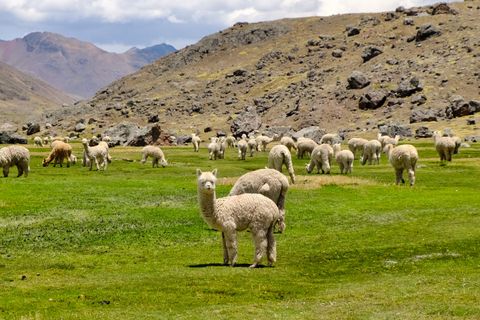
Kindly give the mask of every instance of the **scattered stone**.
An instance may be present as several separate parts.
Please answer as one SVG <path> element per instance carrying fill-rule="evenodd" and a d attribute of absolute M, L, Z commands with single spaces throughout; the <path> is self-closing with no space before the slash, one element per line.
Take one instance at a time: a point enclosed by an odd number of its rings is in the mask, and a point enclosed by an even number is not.
<path fill-rule="evenodd" d="M 148 118 L 148 123 L 155 123 L 160 121 L 158 114 L 154 114 L 156 115 L 150 115 Z"/>
<path fill-rule="evenodd" d="M 371 83 L 370 82 L 367 78 L 362 72 L 358 71 L 353 71 L 351 75 L 348 77 L 347 82 L 348 82 L 347 89 L 361 89 L 369 85 Z"/>
<path fill-rule="evenodd" d="M 364 63 L 379 55 L 384 52 L 380 49 L 380 48 L 372 46 L 369 46 L 365 48 L 361 56 L 363 60 Z"/>
<path fill-rule="evenodd" d="M 332 51 L 332 56 L 337 58 L 341 58 L 343 55 L 343 51 L 339 49 L 336 49 Z"/>
<path fill-rule="evenodd" d="M 355 26 L 350 25 L 346 27 L 347 36 L 351 36 L 358 35 L 360 33 L 360 29 L 359 28 Z"/>
<path fill-rule="evenodd" d="M 242 69 L 238 69 L 234 71 L 233 74 L 234 76 L 243 77 L 247 75 L 248 74 L 247 70 Z"/>
<path fill-rule="evenodd" d="M 480 102 L 473 100 L 467 103 L 461 95 L 455 95 L 450 98 L 450 105 L 446 107 L 445 112 L 448 119 L 465 116 L 467 115 L 471 115 L 479 111 L 480 111 Z"/>
<path fill-rule="evenodd" d="M 30 123 L 30 125 L 28 126 L 26 134 L 29 135 L 31 135 L 40 132 L 40 125 L 37 123 Z"/>
<path fill-rule="evenodd" d="M 0 132 L 0 144 L 27 144 L 27 139 L 13 132 Z"/>
<path fill-rule="evenodd" d="M 404 26 L 405 25 L 412 26 L 415 24 L 413 19 L 411 18 L 405 18 L 403 21 Z"/>
<path fill-rule="evenodd" d="M 416 34 L 415 39 L 418 42 L 423 41 L 433 36 L 437 36 L 441 35 L 441 32 L 435 27 L 430 24 L 428 24 L 420 26 Z"/>
<path fill-rule="evenodd" d="M 443 118 L 441 114 L 440 110 L 424 109 L 416 109 L 411 112 L 409 123 L 428 122 L 437 121 L 442 118 Z"/>
<path fill-rule="evenodd" d="M 480 135 L 469 135 L 471 136 L 466 136 L 464 139 L 464 141 L 471 142 L 480 142 Z"/>
<path fill-rule="evenodd" d="M 397 96 L 402 97 L 406 97 L 423 90 L 423 85 L 422 85 L 417 77 L 411 77 L 413 78 L 402 80 L 397 89 L 394 91 Z"/>
<path fill-rule="evenodd" d="M 140 128 L 132 138 L 128 141 L 125 145 L 132 146 L 161 145 L 168 144 L 169 139 L 169 135 L 163 132 L 159 124 L 154 124 L 152 125 L 147 125 L 146 127 Z"/>
<path fill-rule="evenodd" d="M 474 119 L 467 119 L 467 125 L 475 125 L 476 124 L 476 120 Z"/>
<path fill-rule="evenodd" d="M 385 102 L 387 98 L 387 95 L 382 91 L 369 91 L 369 92 L 361 96 L 360 100 L 359 101 L 359 108 L 363 110 L 373 109 L 377 109 L 381 107 Z"/>
<path fill-rule="evenodd" d="M 238 115 L 236 119 L 234 119 L 230 127 L 232 134 L 236 137 L 240 137 L 244 134 L 248 135 L 249 133 L 259 129 L 262 123 L 261 121 L 261 117 L 257 114 L 255 106 L 248 106 L 245 111 Z"/>
<path fill-rule="evenodd" d="M 412 97 L 411 103 L 417 105 L 421 105 L 426 103 L 427 99 L 426 95 L 420 94 Z"/>
<path fill-rule="evenodd" d="M 412 137 L 413 135 L 410 127 L 406 126 L 407 125 L 393 124 L 388 124 L 390 125 L 385 125 L 379 126 L 379 130 L 382 135 L 388 135 L 392 137 L 396 135 L 400 135 L 402 137 Z"/>
<path fill-rule="evenodd" d="M 223 131 L 222 130 L 218 130 L 216 133 L 216 136 L 219 137 L 226 137 L 226 133 Z"/>
<path fill-rule="evenodd" d="M 210 131 L 214 130 L 210 127 L 207 127 L 205 128 L 204 128 L 203 132 L 204 130 L 204 133 L 212 132 Z"/>
<path fill-rule="evenodd" d="M 82 132 L 86 129 L 86 125 L 84 123 L 80 122 L 76 124 L 74 130 L 76 132 Z"/>
<path fill-rule="evenodd" d="M 415 138 L 429 138 L 433 137 L 433 131 L 432 131 L 427 127 L 423 126 L 418 128 L 417 128 L 415 132 Z"/>
<path fill-rule="evenodd" d="M 451 14 L 455 15 L 459 13 L 454 9 L 450 7 L 449 7 L 447 3 L 439 3 L 434 5 L 433 5 L 432 9 L 428 12 L 432 15 L 445 14 Z"/>
<path fill-rule="evenodd" d="M 18 131 L 18 127 L 16 125 L 9 123 L 5 123 L 0 126 L 0 132 L 16 132 Z"/>
<path fill-rule="evenodd" d="M 395 13 L 391 12 L 387 12 L 385 15 L 385 16 L 384 20 L 387 21 L 391 21 L 397 19 L 398 17 Z"/>
<path fill-rule="evenodd" d="M 191 135 L 181 135 L 176 137 L 176 141 L 177 145 L 184 145 L 192 142 L 192 138 Z"/>
<path fill-rule="evenodd" d="M 296 140 L 301 137 L 304 137 L 309 138 L 317 142 L 319 142 L 321 138 L 325 133 L 326 135 L 326 130 L 322 129 L 321 129 L 317 126 L 311 126 L 302 129 L 292 135 L 292 137 Z"/>

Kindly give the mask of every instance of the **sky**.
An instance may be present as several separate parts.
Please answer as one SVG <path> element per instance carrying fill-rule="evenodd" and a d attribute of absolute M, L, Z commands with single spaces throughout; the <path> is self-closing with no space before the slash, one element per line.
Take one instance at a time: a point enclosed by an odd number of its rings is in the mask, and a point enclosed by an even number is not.
<path fill-rule="evenodd" d="M 23 0 L 0 0 L 0 40 L 10 40 L 22 37 L 32 32 L 45 31 L 57 33 L 92 43 L 105 50 L 113 52 L 123 52 L 132 47 L 142 48 L 162 43 L 168 43 L 178 49 L 195 43 L 203 37 L 229 27 L 237 22 L 253 22 L 307 16 L 328 16 L 332 14 L 392 11 L 399 6 L 410 7 L 431 4 L 439 2 L 434 0 L 179 0 Z"/>

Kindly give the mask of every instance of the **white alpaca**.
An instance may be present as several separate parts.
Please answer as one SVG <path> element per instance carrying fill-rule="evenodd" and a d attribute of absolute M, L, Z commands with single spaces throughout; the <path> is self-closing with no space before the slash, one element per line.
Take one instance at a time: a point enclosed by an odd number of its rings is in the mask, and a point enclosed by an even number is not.
<path fill-rule="evenodd" d="M 98 145 L 91 147 L 88 145 L 89 141 L 84 138 L 82 142 L 84 149 L 84 154 L 87 159 L 88 157 L 89 165 L 89 170 L 91 170 L 94 162 L 98 171 L 101 166 L 103 170 L 107 170 L 108 164 L 108 151 L 103 145 Z"/>
<path fill-rule="evenodd" d="M 354 158 L 356 156 L 357 152 L 360 152 L 360 154 L 363 154 L 364 146 L 368 141 L 368 140 L 361 138 L 351 138 L 348 142 L 348 146 L 350 151 L 354 154 Z"/>
<path fill-rule="evenodd" d="M 319 146 L 318 145 L 315 141 L 309 138 L 306 138 L 302 137 L 297 140 L 297 158 L 299 159 L 303 159 L 304 154 L 308 154 L 311 155 L 315 147 Z"/>
<path fill-rule="evenodd" d="M 257 150 L 260 151 L 266 151 L 267 149 L 267 145 L 273 141 L 274 139 L 267 136 L 261 135 L 260 135 L 255 138 L 255 139 L 257 143 Z"/>
<path fill-rule="evenodd" d="M 194 150 L 194 152 L 198 152 L 199 150 L 200 145 L 201 141 L 201 138 L 194 133 L 191 134 L 192 139 L 192 143 Z"/>
<path fill-rule="evenodd" d="M 436 150 L 439 155 L 442 162 L 446 160 L 447 161 L 451 161 L 452 159 L 452 154 L 454 153 L 455 149 L 455 140 L 450 137 L 442 137 L 438 131 L 435 131 L 433 135 L 434 142 Z"/>
<path fill-rule="evenodd" d="M 286 196 L 289 186 L 288 179 L 282 174 L 276 170 L 272 169 L 259 169 L 247 173 L 241 176 L 235 183 L 230 191 L 229 196 L 247 193 L 258 193 L 263 195 L 275 202 L 279 210 L 280 216 L 278 223 L 278 229 L 281 233 L 286 229 L 285 218 L 285 204 Z"/>
<path fill-rule="evenodd" d="M 44 158 L 42 163 L 43 167 L 47 167 L 54 160 L 54 168 L 58 163 L 62 168 L 63 164 L 63 160 L 66 159 L 67 163 L 67 167 L 69 167 L 71 160 L 72 148 L 70 144 L 64 142 L 59 140 L 56 140 L 51 143 L 52 149 L 49 155 L 45 158 Z"/>
<path fill-rule="evenodd" d="M 3 169 L 3 173 L 4 177 L 8 177 L 9 173 L 9 168 L 12 166 L 16 166 L 18 170 L 18 174 L 17 177 L 20 177 L 23 173 L 26 178 L 30 170 L 29 164 L 30 162 L 30 155 L 29 150 L 24 147 L 20 146 L 8 146 L 6 147 L 0 148 L 0 165 Z"/>
<path fill-rule="evenodd" d="M 254 155 L 255 150 L 257 150 L 258 145 L 256 139 L 252 137 L 248 139 L 247 143 L 250 156 L 251 157 L 255 156 Z"/>
<path fill-rule="evenodd" d="M 211 141 L 208 146 L 209 158 L 210 160 L 214 160 L 221 159 L 222 154 L 221 153 L 221 146 L 218 140 L 218 138 L 214 137 L 213 137 L 210 139 Z"/>
<path fill-rule="evenodd" d="M 330 173 L 331 165 L 331 161 L 333 157 L 333 149 L 330 145 L 326 144 L 322 144 L 314 148 L 311 154 L 311 158 L 310 162 L 306 165 L 306 169 L 307 173 L 311 173 L 316 166 L 318 174 L 321 171 L 328 174 Z"/>
<path fill-rule="evenodd" d="M 241 160 L 245 160 L 246 155 L 248 146 L 248 144 L 244 137 L 237 142 L 238 154 L 238 156 Z"/>
<path fill-rule="evenodd" d="M 291 153 L 291 149 L 297 150 L 297 147 L 294 141 L 291 137 L 285 136 L 280 139 L 280 144 L 285 145 L 289 150 Z"/>
<path fill-rule="evenodd" d="M 353 173 L 352 172 L 353 165 L 354 159 L 354 155 L 352 151 L 348 150 L 341 150 L 341 145 L 339 144 L 334 144 L 333 148 L 334 150 L 334 156 L 336 161 L 339 166 L 341 174 Z"/>
<path fill-rule="evenodd" d="M 455 144 L 455 146 L 453 154 L 458 154 L 459 149 L 461 146 L 462 142 L 461 138 L 457 136 L 453 136 L 452 138 Z"/>
<path fill-rule="evenodd" d="M 415 182 L 415 176 L 416 164 L 418 160 L 418 153 L 415 147 L 408 144 L 395 147 L 391 144 L 387 144 L 385 148 L 386 153 L 388 157 L 390 163 L 395 170 L 396 174 L 396 184 L 398 185 L 400 182 L 405 183 L 403 176 L 403 171 L 407 170 L 409 177 L 410 186 L 413 186 Z"/>
<path fill-rule="evenodd" d="M 232 135 L 228 135 L 225 140 L 227 144 L 227 146 L 232 148 L 236 147 L 236 140 L 234 136 Z"/>
<path fill-rule="evenodd" d="M 43 142 L 41 137 L 37 136 L 34 139 L 34 145 L 37 146 L 43 147 Z"/>
<path fill-rule="evenodd" d="M 205 222 L 212 228 L 222 232 L 222 238 L 224 258 L 224 263 L 233 266 L 237 263 L 237 231 L 250 230 L 255 244 L 255 249 L 254 262 L 250 267 L 254 268 L 258 265 L 266 251 L 269 265 L 273 265 L 276 260 L 276 244 L 273 231 L 275 224 L 280 217 L 279 211 L 275 203 L 268 198 L 260 194 L 245 194 L 237 195 L 216 199 L 216 169 L 211 172 L 202 172 L 197 168 L 198 195 L 198 199 L 202 216 Z"/>
<path fill-rule="evenodd" d="M 332 145 L 335 144 L 340 143 L 342 139 L 340 137 L 338 134 L 328 133 L 326 134 L 325 134 L 321 137 L 320 144 L 328 144 Z"/>
<path fill-rule="evenodd" d="M 289 173 L 290 178 L 293 185 L 295 182 L 295 175 L 291 155 L 287 147 L 280 144 L 281 145 L 276 145 L 270 150 L 268 158 L 268 168 L 274 169 L 282 173 L 282 166 L 285 165 Z"/>
<path fill-rule="evenodd" d="M 368 162 L 369 165 L 374 164 L 379 164 L 382 148 L 381 142 L 377 140 L 369 140 L 364 146 L 362 165 L 364 165 Z"/>
<path fill-rule="evenodd" d="M 159 165 L 159 161 L 162 167 L 166 167 L 168 164 L 166 160 L 163 152 L 159 147 L 155 146 L 145 146 L 142 150 L 142 157 L 141 162 L 143 165 L 146 161 L 148 157 L 152 157 L 152 167 L 158 167 Z"/>

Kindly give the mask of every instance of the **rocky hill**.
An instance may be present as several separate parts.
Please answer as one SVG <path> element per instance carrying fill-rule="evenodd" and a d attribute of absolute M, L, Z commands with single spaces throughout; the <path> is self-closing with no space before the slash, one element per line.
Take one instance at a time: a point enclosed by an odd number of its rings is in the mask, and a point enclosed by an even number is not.
<path fill-rule="evenodd" d="M 5 64 L 0 62 L 0 124 L 6 122 L 14 124 L 18 123 L 22 123 L 39 118 L 44 112 L 60 108 L 64 104 L 69 104 L 73 103 L 74 99 L 66 94 L 37 79 L 23 73 Z"/>
<path fill-rule="evenodd" d="M 480 23 L 480 1 L 470 1 L 417 8 L 399 8 L 394 12 L 338 15 L 327 17 L 311 17 L 260 23 L 238 23 L 227 29 L 206 37 L 197 43 L 160 59 L 135 73 L 114 82 L 89 101 L 71 108 L 47 114 L 45 120 L 66 131 L 73 130 L 77 122 L 88 120 L 87 132 L 100 133 L 108 127 L 127 120 L 141 126 L 157 121 L 162 129 L 171 133 L 184 134 L 194 131 L 222 130 L 237 133 L 253 130 L 297 130 L 310 126 L 317 126 L 331 132 L 376 132 L 380 125 L 392 125 L 405 129 L 405 134 L 412 134 L 420 127 L 425 126 L 431 129 L 450 127 L 465 135 L 478 133 L 474 113 L 480 110 Z"/>
<path fill-rule="evenodd" d="M 113 81 L 136 71 L 143 66 L 175 50 L 172 46 L 163 44 L 143 49 L 134 48 L 122 54 L 107 52 L 89 43 L 72 38 L 68 38 L 61 35 L 47 32 L 33 32 L 20 39 L 0 42 L 0 61 L 8 64 L 24 72 L 28 73 L 73 96 L 84 98 L 92 97 L 97 91 Z"/>

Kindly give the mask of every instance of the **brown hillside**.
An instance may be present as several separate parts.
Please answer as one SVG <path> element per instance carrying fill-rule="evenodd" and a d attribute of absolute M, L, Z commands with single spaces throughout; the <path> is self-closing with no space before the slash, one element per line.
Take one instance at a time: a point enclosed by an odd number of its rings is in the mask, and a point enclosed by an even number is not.
<path fill-rule="evenodd" d="M 41 114 L 48 110 L 58 109 L 63 104 L 70 104 L 75 100 L 66 94 L 55 89 L 43 82 L 37 79 L 23 73 L 5 64 L 0 62 L 0 123 L 8 122 L 19 123 L 25 123 L 30 120 L 40 117 Z"/>
<path fill-rule="evenodd" d="M 254 24 L 239 23 L 228 29 L 204 38 L 196 44 L 163 58 L 133 74 L 113 83 L 88 102 L 72 109 L 51 115 L 49 122 L 59 118 L 70 120 L 61 122 L 65 130 L 70 130 L 79 118 L 102 118 L 106 126 L 126 120 L 144 125 L 149 117 L 158 115 L 163 128 L 175 133 L 187 133 L 207 127 L 229 131 L 231 124 L 248 106 L 261 117 L 262 128 L 287 125 L 296 130 L 311 125 L 317 125 L 329 131 L 345 130 L 363 131 L 376 129 L 380 123 L 394 123 L 409 126 L 414 129 L 424 124 L 433 129 L 448 126 L 466 134 L 476 131 L 475 126 L 467 126 L 465 117 L 458 118 L 447 111 L 455 95 L 462 95 L 467 104 L 472 100 L 480 100 L 480 52 L 479 33 L 480 1 L 469 1 L 436 8 L 428 7 L 373 14 L 354 14 L 281 20 Z M 349 89 L 347 80 L 354 70 L 362 72 L 371 83 L 362 89 Z M 375 48 L 382 52 L 369 60 L 361 58 L 363 53 L 372 54 Z M 424 30 L 425 34 L 438 33 L 425 38 L 418 31 L 427 23 L 434 27 Z M 360 29 L 359 34 L 350 36 L 346 33 L 349 25 Z"/>

